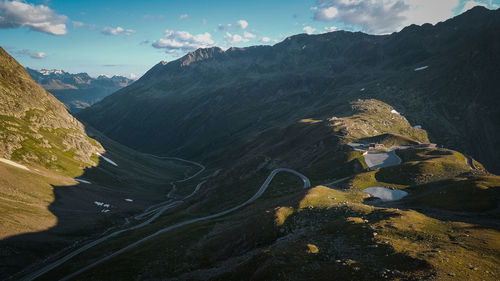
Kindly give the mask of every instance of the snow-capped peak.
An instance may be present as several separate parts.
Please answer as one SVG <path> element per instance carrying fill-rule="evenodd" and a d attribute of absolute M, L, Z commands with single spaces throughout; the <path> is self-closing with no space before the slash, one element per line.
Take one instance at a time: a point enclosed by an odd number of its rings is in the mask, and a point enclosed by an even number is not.
<path fill-rule="evenodd" d="M 53 74 L 60 75 L 66 73 L 62 70 L 53 69 L 51 70 L 46 69 L 42 69 L 38 71 L 40 73 L 47 76 L 48 75 Z"/>

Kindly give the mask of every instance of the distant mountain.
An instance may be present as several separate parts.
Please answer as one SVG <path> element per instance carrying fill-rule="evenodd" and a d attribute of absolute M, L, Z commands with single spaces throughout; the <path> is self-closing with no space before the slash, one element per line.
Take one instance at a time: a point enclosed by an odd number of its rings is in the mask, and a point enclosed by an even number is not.
<path fill-rule="evenodd" d="M 493 171 L 500 171 L 500 85 L 500 12 L 477 7 L 461 15 L 436 25 L 408 26 L 400 32 L 381 36 L 341 31 L 317 35 L 295 35 L 273 46 L 257 46 L 245 48 L 231 48 L 225 51 L 218 48 L 199 49 L 175 61 L 158 63 L 139 80 L 79 113 L 79 117 L 114 139 L 139 150 L 167 154 L 174 154 L 202 159 L 236 141 L 252 136 L 272 127 L 281 127 L 295 122 L 305 116 L 324 118 L 340 110 L 347 102 L 362 98 L 374 98 L 390 104 L 403 114 L 413 125 L 420 125 L 428 131 L 431 141 L 471 154 Z"/>
<path fill-rule="evenodd" d="M 103 75 L 93 78 L 86 73 L 71 74 L 62 70 L 46 70 L 48 69 L 36 70 L 27 68 L 28 72 L 35 81 L 52 94 L 69 108 L 71 112 L 76 112 L 93 104 L 99 101 L 108 95 L 122 88 L 131 84 L 134 80 L 121 76 L 108 77 Z"/>

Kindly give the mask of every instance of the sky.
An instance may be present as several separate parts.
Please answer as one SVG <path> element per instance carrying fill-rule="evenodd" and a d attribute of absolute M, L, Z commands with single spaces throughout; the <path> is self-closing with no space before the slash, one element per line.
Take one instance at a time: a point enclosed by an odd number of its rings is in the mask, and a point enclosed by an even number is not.
<path fill-rule="evenodd" d="M 340 30 L 360 31 L 372 34 L 389 34 L 411 24 L 437 23 L 450 18 L 478 5 L 493 9 L 500 8 L 500 0 L 286 0 L 261 0 L 245 1 L 223 0 L 158 0 L 138 1 L 116 0 L 35 0 L 31 1 L 15 0 L 0 0 L 0 45 L 24 66 L 36 69 L 61 69 L 71 73 L 88 72 L 91 76 L 106 75 L 120 75 L 136 79 L 160 61 L 172 61 L 195 49 L 216 46 L 226 49 L 232 47 L 242 47 L 254 45 L 273 45 L 289 36 L 302 33 L 315 34 Z"/>

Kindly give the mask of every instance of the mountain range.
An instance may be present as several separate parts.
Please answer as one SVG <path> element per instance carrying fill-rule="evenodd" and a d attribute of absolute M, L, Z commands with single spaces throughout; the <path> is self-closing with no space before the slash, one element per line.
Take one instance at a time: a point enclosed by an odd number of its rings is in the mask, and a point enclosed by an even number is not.
<path fill-rule="evenodd" d="M 31 77 L 46 90 L 53 94 L 56 98 L 65 104 L 69 108 L 71 112 L 75 113 L 99 101 L 108 95 L 130 84 L 134 81 L 122 76 L 114 76 L 110 77 L 101 75 L 96 78 L 91 77 L 86 73 L 71 74 L 62 70 L 58 70 L 54 69 L 50 70 L 45 69 L 37 70 L 26 68 Z"/>
<path fill-rule="evenodd" d="M 16 61 L 0 48 L 0 145 L 0 280 L 413 280 L 497 280 L 500 273 L 500 177 L 494 174 L 499 170 L 500 74 L 500 12 L 478 7 L 443 23 L 409 26 L 389 36 L 340 31 L 316 35 L 298 34 L 273 46 L 221 49 L 217 47 L 198 49 L 177 60 L 158 63 L 139 79 L 71 117 L 64 105 L 39 86 Z M 38 74 L 55 77 L 69 75 L 61 71 L 43 71 Z M 62 88 L 72 86 L 71 82 L 38 82 Z"/>
<path fill-rule="evenodd" d="M 253 135 L 269 127 L 290 124 L 305 116 L 324 118 L 354 98 L 374 98 L 389 103 L 405 115 L 412 124 L 421 126 L 428 131 L 433 142 L 463 151 L 478 159 L 493 171 L 500 171 L 500 136 L 497 129 L 500 124 L 500 100 L 498 96 L 500 86 L 497 50 L 500 43 L 500 12 L 477 7 L 457 17 L 435 25 L 409 26 L 397 33 L 376 36 L 357 32 L 340 31 L 317 35 L 300 35 L 292 36 L 273 46 L 259 46 L 244 48 L 231 48 L 225 51 L 219 48 L 199 49 L 173 62 L 157 64 L 135 83 L 118 91 L 91 107 L 79 113 L 78 117 L 111 137 L 135 149 L 164 154 L 173 154 L 199 158 L 208 151 L 214 151 L 242 138 Z"/>

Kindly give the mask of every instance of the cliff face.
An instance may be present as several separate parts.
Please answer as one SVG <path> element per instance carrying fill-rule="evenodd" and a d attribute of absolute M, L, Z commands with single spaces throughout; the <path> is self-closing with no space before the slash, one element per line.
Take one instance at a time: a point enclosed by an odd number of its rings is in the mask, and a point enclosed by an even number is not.
<path fill-rule="evenodd" d="M 100 144 L 88 137 L 85 132 L 83 125 L 70 114 L 64 105 L 35 82 L 21 65 L 0 47 L 0 105 L 0 157 L 31 165 L 38 165 L 71 175 L 77 173 L 81 168 L 96 164 L 91 158 L 95 153 L 103 150 Z"/>

